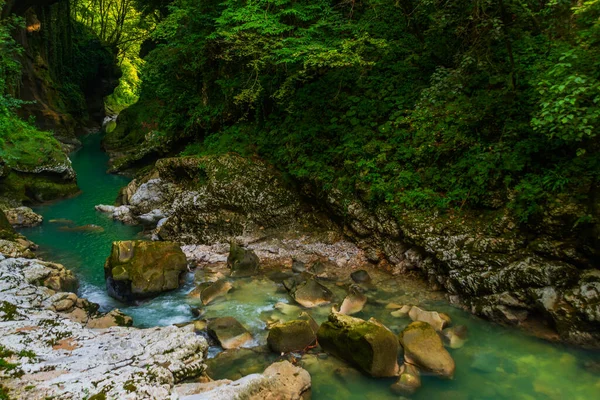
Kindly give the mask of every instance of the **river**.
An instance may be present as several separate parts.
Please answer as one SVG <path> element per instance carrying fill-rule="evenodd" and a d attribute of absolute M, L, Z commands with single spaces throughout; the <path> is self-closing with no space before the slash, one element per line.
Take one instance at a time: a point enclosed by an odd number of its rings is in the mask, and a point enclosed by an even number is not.
<path fill-rule="evenodd" d="M 369 302 L 359 317 L 375 317 L 397 332 L 409 322 L 392 317 L 382 304 L 416 298 L 424 307 L 448 313 L 452 318 L 454 325 L 461 324 L 468 326 L 469 339 L 463 348 L 450 351 L 457 364 L 454 380 L 443 380 L 428 376 L 423 376 L 423 386 L 413 399 L 591 399 L 600 397 L 600 356 L 598 352 L 570 348 L 530 337 L 516 330 L 487 322 L 455 308 L 433 296 L 422 296 L 426 290 L 420 285 L 372 271 L 382 287 L 370 294 Z M 38 252 L 41 257 L 63 264 L 75 272 L 80 281 L 80 296 L 100 304 L 104 311 L 117 307 L 134 318 L 134 326 L 147 327 L 184 322 L 193 319 L 185 296 L 193 287 L 193 274 L 188 274 L 183 288 L 137 305 L 126 305 L 108 297 L 105 289 L 103 265 L 114 240 L 144 239 L 139 228 L 121 224 L 94 210 L 96 204 L 112 204 L 120 188 L 129 182 L 125 177 L 106 174 L 108 157 L 100 148 L 101 134 L 82 136 L 83 148 L 70 155 L 82 193 L 76 197 L 33 208 L 45 218 L 40 227 L 23 229 L 22 233 L 40 246 Z M 292 301 L 275 283 L 265 278 L 236 280 L 236 287 L 225 300 L 206 307 L 205 317 L 233 316 L 245 325 L 255 337 L 253 346 L 264 345 L 266 336 L 264 316 L 271 314 L 275 303 Z M 314 399 L 398 399 L 388 389 L 393 380 L 374 380 L 353 373 L 332 357 L 305 355 L 299 362 L 311 373 L 313 383 L 312 394 Z M 225 360 L 212 378 L 235 377 L 255 371 L 251 364 L 270 361 L 277 356 L 259 352 L 228 364 Z M 103 227 L 103 232 L 64 231 L 65 223 L 50 223 L 55 219 L 70 220 L 77 226 L 93 224 Z M 310 311 L 319 322 L 326 318 L 328 307 Z M 209 353 L 214 356 L 221 350 L 214 346 Z"/>

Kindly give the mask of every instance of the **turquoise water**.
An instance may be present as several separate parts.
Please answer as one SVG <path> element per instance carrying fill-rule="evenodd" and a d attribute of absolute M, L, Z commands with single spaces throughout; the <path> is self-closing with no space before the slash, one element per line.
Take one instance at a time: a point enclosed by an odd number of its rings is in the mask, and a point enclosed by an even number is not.
<path fill-rule="evenodd" d="M 364 318 L 375 317 L 397 333 L 411 321 L 404 318 L 394 318 L 383 306 L 389 302 L 421 304 L 424 308 L 447 312 L 456 324 L 466 325 L 469 330 L 469 339 L 463 348 L 450 351 L 456 362 L 456 372 L 454 380 L 443 380 L 427 376 L 423 377 L 423 386 L 413 399 L 600 399 L 600 353 L 564 347 L 530 337 L 514 329 L 504 328 L 482 320 L 426 295 L 423 286 L 409 284 L 406 279 L 392 278 L 380 273 L 378 289 L 368 292 L 369 302 L 358 317 Z M 112 204 L 120 188 L 128 183 L 128 178 L 105 174 L 108 158 L 101 150 L 99 133 L 82 137 L 84 147 L 71 155 L 82 193 L 74 198 L 34 208 L 45 217 L 41 227 L 23 229 L 22 233 L 40 246 L 38 253 L 46 259 L 62 263 L 76 273 L 80 281 L 80 295 L 100 304 L 104 311 L 117 307 L 133 317 L 135 325 L 145 327 L 183 322 L 192 319 L 186 294 L 194 287 L 193 274 L 189 274 L 183 288 L 137 305 L 124 305 L 106 295 L 103 266 L 113 241 L 144 238 L 139 228 L 117 223 L 93 208 L 98 204 Z M 232 291 L 225 297 L 206 307 L 204 317 L 234 316 L 254 335 L 253 346 L 265 344 L 267 322 L 275 317 L 286 318 L 273 308 L 277 302 L 292 302 L 281 286 L 265 278 L 236 280 Z M 399 399 L 387 389 L 394 380 L 374 380 L 344 370 L 344 364 L 332 357 L 321 359 L 309 354 L 298 360 L 311 374 L 313 382 L 313 399 Z M 49 223 L 53 219 L 68 219 L 78 226 L 93 224 L 103 227 L 103 232 L 61 231 L 62 224 Z M 330 306 L 310 311 L 318 322 L 326 319 Z M 243 375 L 248 369 L 246 360 L 232 365 L 229 370 Z M 340 301 L 345 291 L 333 283 L 328 283 Z M 210 355 L 216 355 L 221 349 L 213 347 Z M 589 368 L 589 363 L 597 363 L 595 369 Z"/>

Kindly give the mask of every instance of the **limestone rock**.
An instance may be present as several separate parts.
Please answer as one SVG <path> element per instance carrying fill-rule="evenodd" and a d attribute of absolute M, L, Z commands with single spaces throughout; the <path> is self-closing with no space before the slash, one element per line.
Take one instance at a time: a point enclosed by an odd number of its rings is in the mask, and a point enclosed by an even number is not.
<path fill-rule="evenodd" d="M 258 272 L 259 266 L 259 259 L 253 251 L 245 249 L 233 241 L 230 246 L 230 251 L 227 260 L 227 264 L 231 271 L 231 277 L 245 277 L 254 275 Z"/>
<path fill-rule="evenodd" d="M 261 374 L 254 374 L 246 376 L 236 381 L 218 381 L 206 383 L 193 384 L 192 388 L 187 388 L 187 395 L 182 396 L 180 400 L 211 400 L 234 399 L 263 400 L 301 400 L 311 387 L 311 377 L 307 371 L 286 361 L 281 361 L 271 365 Z M 192 392 L 197 394 L 188 394 Z"/>
<path fill-rule="evenodd" d="M 286 353 L 294 351 L 301 351 L 305 349 L 309 346 L 315 343 L 317 339 L 316 334 L 319 328 L 318 324 L 306 313 L 302 313 L 301 317 L 298 319 L 279 324 L 276 324 L 269 329 L 269 333 L 267 338 L 267 342 L 271 350 L 277 353 Z"/>
<path fill-rule="evenodd" d="M 90 303 L 78 298 L 72 293 L 61 293 L 44 286 L 43 281 L 58 274 L 69 275 L 60 271 L 65 267 L 36 260 L 0 257 L 0 336 L 5 349 L 16 354 L 26 352 L 35 356 L 15 358 L 18 373 L 3 377 L 2 386 L 8 390 L 10 398 L 27 400 L 48 398 L 81 399 L 98 395 L 108 399 L 170 399 L 177 383 L 200 376 L 205 368 L 203 361 L 208 347 L 205 339 L 193 333 L 193 326 L 178 328 L 174 326 L 148 329 L 117 327 L 101 329 L 91 329 L 77 320 L 75 313 L 79 311 L 79 316 L 87 308 L 94 312 Z M 67 313 L 55 311 L 56 304 L 63 304 L 65 311 L 72 310 Z M 119 313 L 115 312 L 111 317 L 118 320 Z"/>
<path fill-rule="evenodd" d="M 105 274 L 109 295 L 118 299 L 126 301 L 153 296 L 162 292 L 179 288 L 181 275 L 187 270 L 187 259 L 177 244 L 169 242 L 127 241 L 113 242 L 111 253 L 105 264 Z"/>
<path fill-rule="evenodd" d="M 207 326 L 207 329 L 210 335 L 217 340 L 224 349 L 231 349 L 238 348 L 251 341 L 252 339 L 251 335 L 238 321 L 231 317 L 223 317 L 210 320 Z"/>
<path fill-rule="evenodd" d="M 467 339 L 468 332 L 466 326 L 462 325 L 458 325 L 453 327 L 447 328 L 442 331 L 442 334 L 449 347 L 452 349 L 457 349 L 463 347 Z"/>
<path fill-rule="evenodd" d="M 363 308 L 367 301 L 367 296 L 364 295 L 361 288 L 357 285 L 351 285 L 349 289 L 349 294 L 343 301 L 340 307 L 340 313 L 347 315 L 352 315 L 362 311 Z"/>
<path fill-rule="evenodd" d="M 404 357 L 407 362 L 418 366 L 424 370 L 445 378 L 452 378 L 455 370 L 455 363 L 452 357 L 444 347 L 441 339 L 433 327 L 429 323 L 417 321 L 412 323 L 402 331 L 399 337 L 400 342 L 404 349 Z"/>
<path fill-rule="evenodd" d="M 337 313 L 331 313 L 327 322 L 322 323 L 317 334 L 319 344 L 327 352 L 355 366 L 369 376 L 378 377 L 388 377 L 397 376 L 398 368 L 397 358 L 398 354 L 398 341 L 395 335 L 385 327 L 375 323 Z"/>
<path fill-rule="evenodd" d="M 446 327 L 451 321 L 450 317 L 446 314 L 433 311 L 426 311 L 416 306 L 413 306 L 408 314 L 412 321 L 420 321 L 428 323 L 438 331 L 440 331 Z"/>
<path fill-rule="evenodd" d="M 6 216 L 10 224 L 14 227 L 33 227 L 39 225 L 43 222 L 43 217 L 40 215 L 35 213 L 31 208 L 27 207 L 16 207 L 18 208 L 9 209 L 5 211 Z"/>

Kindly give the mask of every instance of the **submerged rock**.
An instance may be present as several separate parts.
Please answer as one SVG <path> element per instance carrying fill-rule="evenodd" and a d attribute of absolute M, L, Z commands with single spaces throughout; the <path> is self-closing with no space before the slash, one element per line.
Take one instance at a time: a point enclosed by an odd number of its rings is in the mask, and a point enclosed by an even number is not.
<path fill-rule="evenodd" d="M 316 334 L 319 328 L 318 324 L 314 321 L 312 317 L 303 312 L 299 319 L 273 325 L 269 330 L 267 341 L 269 348 L 276 353 L 285 353 L 295 351 L 300 351 L 304 350 L 311 345 L 315 343 L 317 339 Z"/>
<path fill-rule="evenodd" d="M 288 281 L 284 282 L 289 292 L 291 297 L 299 304 L 307 308 L 311 308 L 330 303 L 333 297 L 333 293 L 327 288 L 318 282 L 314 278 L 310 278 L 298 283 Z"/>
<path fill-rule="evenodd" d="M 209 334 L 225 349 L 231 349 L 238 348 L 252 340 L 252 336 L 237 320 L 232 317 L 224 317 L 220 318 L 217 318 L 208 322 L 207 329 Z"/>
<path fill-rule="evenodd" d="M 226 262 L 231 271 L 231 277 L 245 277 L 254 275 L 258 272 L 259 266 L 259 259 L 253 251 L 245 249 L 233 241 L 230 246 L 230 252 Z"/>
<path fill-rule="evenodd" d="M 467 339 L 468 331 L 466 326 L 462 325 L 459 325 L 454 327 L 443 329 L 442 334 L 449 347 L 453 349 L 457 349 L 463 347 Z"/>
<path fill-rule="evenodd" d="M 390 389 L 396 394 L 403 396 L 409 396 L 415 393 L 421 386 L 421 382 L 420 373 L 417 367 L 410 364 L 404 363 L 400 368 L 400 375 L 398 380 L 395 384 L 391 385 Z"/>
<path fill-rule="evenodd" d="M 351 277 L 353 281 L 357 283 L 361 283 L 370 282 L 371 278 L 367 271 L 363 270 L 358 270 L 351 273 Z"/>
<path fill-rule="evenodd" d="M 105 276 L 109 295 L 124 301 L 154 296 L 162 292 L 179 288 L 181 275 L 187 270 L 187 259 L 177 244 L 169 242 L 127 241 L 113 242 L 110 255 L 105 264 Z"/>
<path fill-rule="evenodd" d="M 87 225 L 72 227 L 66 226 L 60 227 L 57 229 L 61 231 L 74 232 L 104 232 L 104 228 L 100 226 L 93 224 L 89 224 Z"/>
<path fill-rule="evenodd" d="M 424 370 L 445 378 L 452 378 L 455 370 L 455 363 L 452 357 L 444 347 L 441 339 L 433 327 L 429 323 L 417 321 L 412 323 L 402 331 L 399 337 L 400 342 L 404 349 L 404 357 L 406 362 L 416 365 Z"/>
<path fill-rule="evenodd" d="M 202 304 L 206 305 L 213 301 L 217 298 L 226 296 L 229 291 L 234 287 L 231 282 L 221 279 L 215 282 L 211 283 L 205 288 L 201 292 L 200 296 Z"/>
<path fill-rule="evenodd" d="M 322 323 L 317 334 L 319 344 L 327 352 L 355 366 L 369 376 L 378 377 L 388 377 L 397 376 L 399 367 L 397 362 L 398 350 L 398 340 L 394 334 L 382 325 L 337 313 L 331 313 L 327 322 Z"/>
<path fill-rule="evenodd" d="M 357 285 L 351 285 L 349 289 L 349 294 L 343 301 L 339 312 L 346 315 L 352 315 L 362 311 L 363 308 L 367 301 L 367 296 L 364 295 L 361 288 Z"/>
<path fill-rule="evenodd" d="M 16 207 L 18 208 L 9 209 L 5 211 L 6 216 L 10 224 L 14 227 L 33 227 L 39 225 L 43 222 L 43 217 L 35 212 L 29 207 Z"/>

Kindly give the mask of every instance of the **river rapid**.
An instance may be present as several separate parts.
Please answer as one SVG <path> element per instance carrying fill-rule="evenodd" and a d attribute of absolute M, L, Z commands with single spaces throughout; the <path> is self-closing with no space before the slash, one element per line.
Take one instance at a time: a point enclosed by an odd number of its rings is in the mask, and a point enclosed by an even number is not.
<path fill-rule="evenodd" d="M 411 321 L 393 317 L 384 304 L 414 302 L 427 309 L 446 312 L 452 317 L 453 325 L 467 325 L 469 338 L 464 347 L 450 351 L 456 362 L 456 373 L 453 380 L 443 380 L 428 376 L 423 376 L 423 387 L 412 397 L 416 399 L 600 399 L 600 353 L 570 348 L 531 337 L 515 329 L 502 327 L 480 319 L 449 305 L 439 293 L 430 293 L 424 284 L 402 277 L 391 277 L 379 271 L 370 271 L 376 290 L 370 291 L 368 304 L 357 317 L 364 318 L 375 317 L 397 333 Z M 80 296 L 100 304 L 103 311 L 118 308 L 134 318 L 134 326 L 143 327 L 161 326 L 193 320 L 186 294 L 194 288 L 194 273 L 188 273 L 183 288 L 136 305 L 122 304 L 106 295 L 103 266 L 114 240 L 146 239 L 139 227 L 126 226 L 95 210 L 94 205 L 113 203 L 120 188 L 129 182 L 125 177 L 106 174 L 108 157 L 100 148 L 101 134 L 90 134 L 82 138 L 83 148 L 73 153 L 71 157 L 82 193 L 76 197 L 33 208 L 45 218 L 41 226 L 20 231 L 39 246 L 38 254 L 43 258 L 61 263 L 75 272 L 80 282 Z M 273 308 L 277 302 L 294 303 L 279 285 L 264 277 L 237 280 L 233 291 L 224 299 L 206 307 L 204 318 L 231 316 L 239 320 L 255 336 L 251 346 L 263 346 L 266 341 L 266 321 L 278 312 Z M 316 353 L 296 356 L 299 364 L 308 370 L 313 378 L 312 395 L 314 399 L 398 399 L 388 388 L 395 381 L 370 379 L 354 372 L 332 357 Z M 248 373 L 261 372 L 264 365 L 278 357 L 262 350 L 229 360 L 219 355 L 221 348 L 211 347 L 213 378 L 237 378 Z M 83 231 L 65 230 L 65 226 L 81 226 L 91 224 L 102 227 L 103 231 Z M 318 323 L 327 317 L 329 306 L 309 310 Z M 345 294 L 333 287 L 338 298 Z"/>

